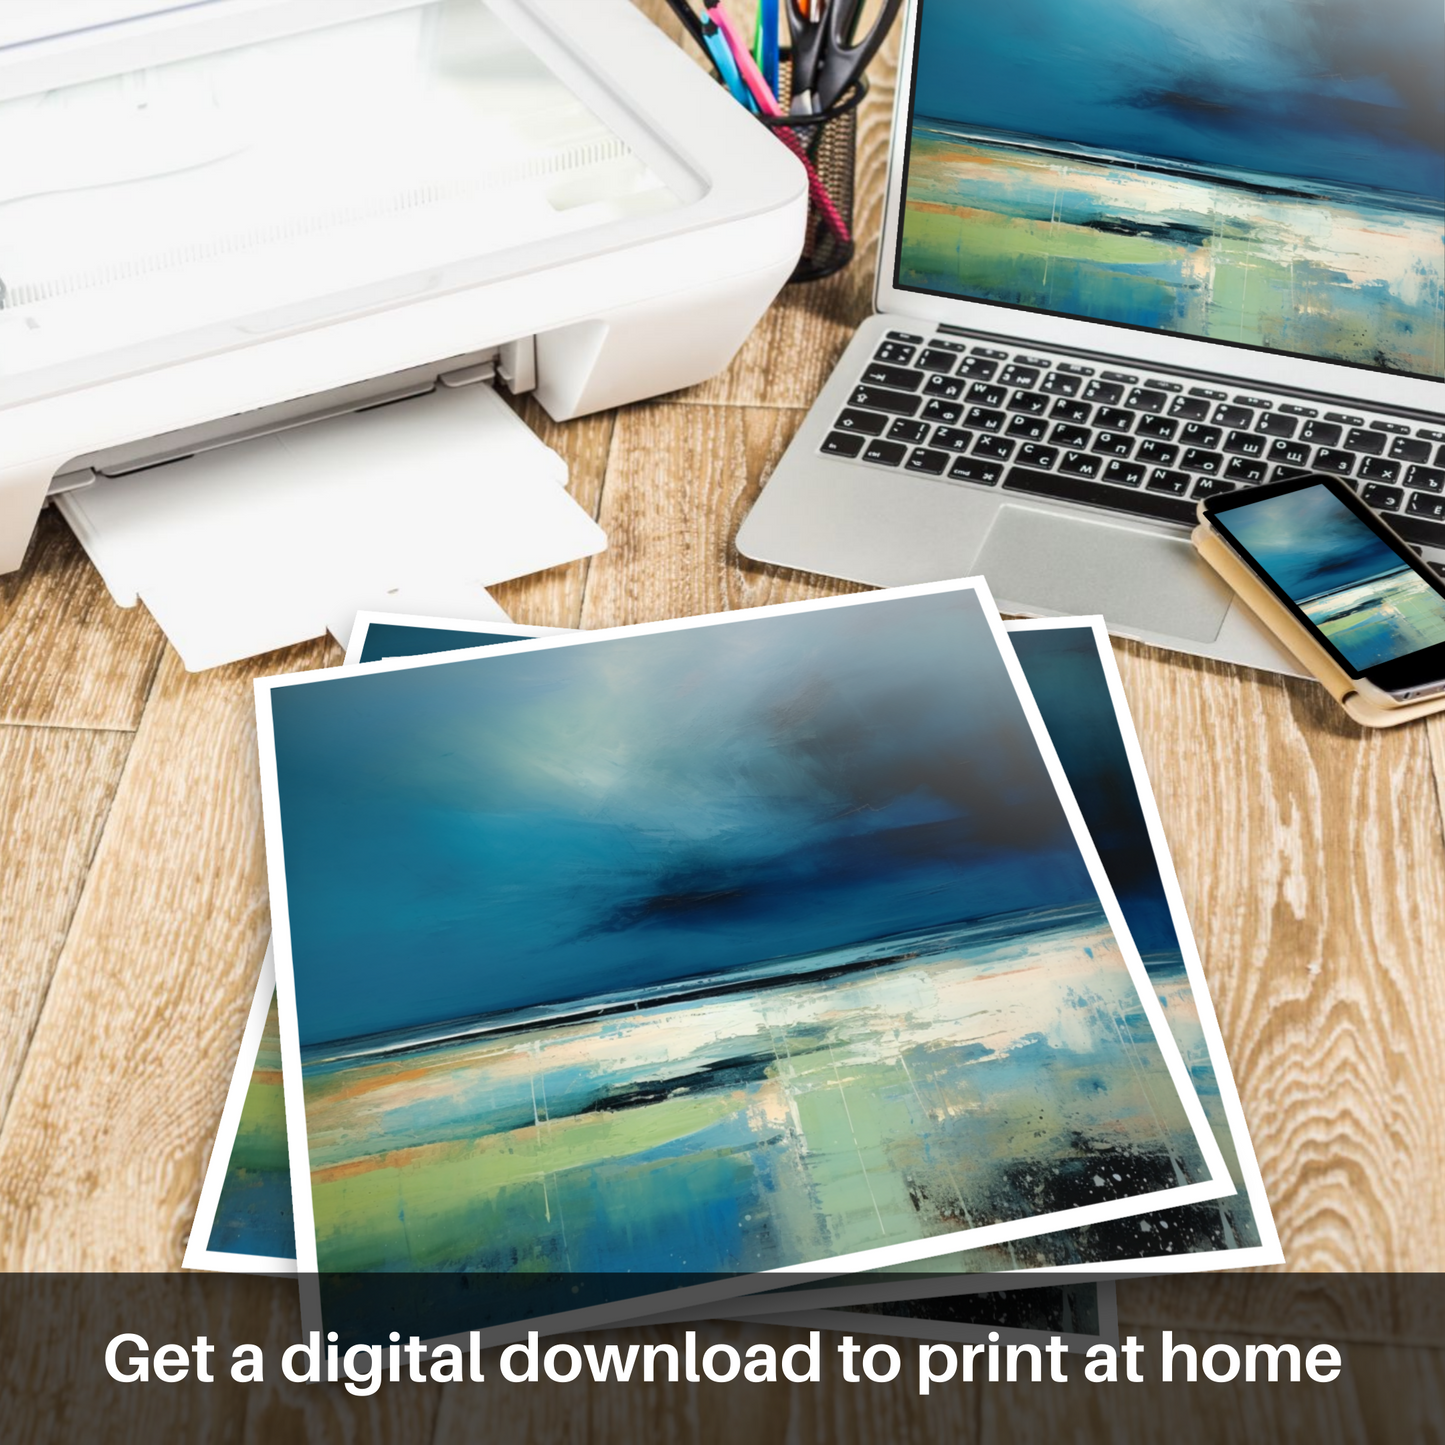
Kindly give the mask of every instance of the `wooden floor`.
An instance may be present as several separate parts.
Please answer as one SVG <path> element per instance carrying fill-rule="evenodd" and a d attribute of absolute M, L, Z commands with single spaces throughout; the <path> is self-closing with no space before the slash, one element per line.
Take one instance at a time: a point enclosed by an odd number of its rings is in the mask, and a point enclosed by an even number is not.
<path fill-rule="evenodd" d="M 0 1270 L 169 1270 L 178 1268 L 268 930 L 250 680 L 257 675 L 336 664 L 340 651 L 325 641 L 199 675 L 187 674 L 143 608 L 119 610 L 56 513 L 44 513 L 23 570 L 0 581 Z M 1117 643 L 1119 660 L 1291 1270 L 1439 1270 L 1445 1267 L 1445 857 L 1445 719 L 1372 734 L 1352 725 L 1317 686 Z M 517 621 L 592 628 L 832 594 L 843 584 L 743 563 L 731 546 L 736 529 L 869 301 L 875 250 L 870 242 L 843 276 L 786 291 L 726 374 L 684 393 L 558 426 L 524 400 L 520 410 L 571 464 L 571 490 L 607 530 L 609 549 L 595 559 L 495 589 Z M 877 235 L 892 85 L 884 65 L 864 110 L 859 157 L 860 231 Z M 896 1433 L 978 1438 L 1010 1428 L 973 1404 L 926 1412 L 909 1400 L 894 1404 Z M 788 1415 L 755 1427 L 770 1438 L 867 1438 L 873 1406 L 856 1424 Z M 668 1421 L 628 1425 L 646 1438 L 715 1438 L 707 1418 Z M 1162 1285 L 1121 1289 L 1121 1313 L 1143 1321 L 1163 1307 Z M 417 1438 L 451 1438 L 433 1397 L 413 1422 Z M 278 1429 L 301 1406 L 274 1399 L 246 1434 Z"/>

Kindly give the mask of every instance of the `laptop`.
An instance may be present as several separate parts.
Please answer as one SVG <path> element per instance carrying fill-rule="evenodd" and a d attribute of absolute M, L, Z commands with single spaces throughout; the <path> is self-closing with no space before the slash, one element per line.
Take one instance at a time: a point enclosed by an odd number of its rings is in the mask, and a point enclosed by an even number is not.
<path fill-rule="evenodd" d="M 1190 653 L 1299 675 L 1302 671 L 1195 555 L 1188 540 L 1200 497 L 1306 472 L 1340 475 L 1442 574 L 1445 570 L 1445 15 L 1438 0 L 1396 0 L 1384 11 L 1358 0 L 1008 0 L 917 0 L 906 16 L 873 315 L 860 327 L 739 532 L 738 550 L 754 560 L 886 586 L 983 573 L 1004 611 L 1034 616 L 1101 612 L 1114 633 Z"/>

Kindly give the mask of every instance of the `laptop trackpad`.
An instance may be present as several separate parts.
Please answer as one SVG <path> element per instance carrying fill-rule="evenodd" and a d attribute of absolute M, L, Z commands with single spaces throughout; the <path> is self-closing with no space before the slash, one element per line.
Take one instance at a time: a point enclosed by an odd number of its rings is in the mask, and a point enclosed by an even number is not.
<path fill-rule="evenodd" d="M 1232 592 L 1197 556 L 1187 540 L 1147 535 L 1124 527 L 1022 506 L 1004 505 L 990 530 L 974 568 L 985 576 L 1004 611 L 1009 603 L 1066 614 L 1102 613 L 1109 623 L 1126 628 L 1173 635 L 1202 643 L 1216 639 L 1232 601 Z"/>

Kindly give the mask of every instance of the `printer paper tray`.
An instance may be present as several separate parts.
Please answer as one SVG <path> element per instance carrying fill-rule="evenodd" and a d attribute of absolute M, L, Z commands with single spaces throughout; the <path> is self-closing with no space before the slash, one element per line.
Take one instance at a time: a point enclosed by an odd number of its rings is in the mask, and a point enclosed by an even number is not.
<path fill-rule="evenodd" d="M 128 607 L 143 599 L 191 671 L 208 668 L 313 638 L 328 629 L 345 643 L 356 610 L 370 609 L 485 619 L 500 616 L 486 586 L 595 553 L 605 547 L 604 533 L 565 491 L 566 467 L 485 384 L 453 388 L 267 435 L 62 494 L 55 499 L 118 603 Z"/>

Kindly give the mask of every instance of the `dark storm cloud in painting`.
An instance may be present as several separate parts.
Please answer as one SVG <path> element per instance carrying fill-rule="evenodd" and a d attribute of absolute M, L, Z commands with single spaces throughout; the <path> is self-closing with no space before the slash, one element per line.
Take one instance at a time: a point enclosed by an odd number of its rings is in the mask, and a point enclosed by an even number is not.
<path fill-rule="evenodd" d="M 746 622 L 338 679 L 271 693 L 303 1044 L 709 975 L 937 924 L 1091 900 L 1095 892 L 975 595 L 965 590 Z"/>

